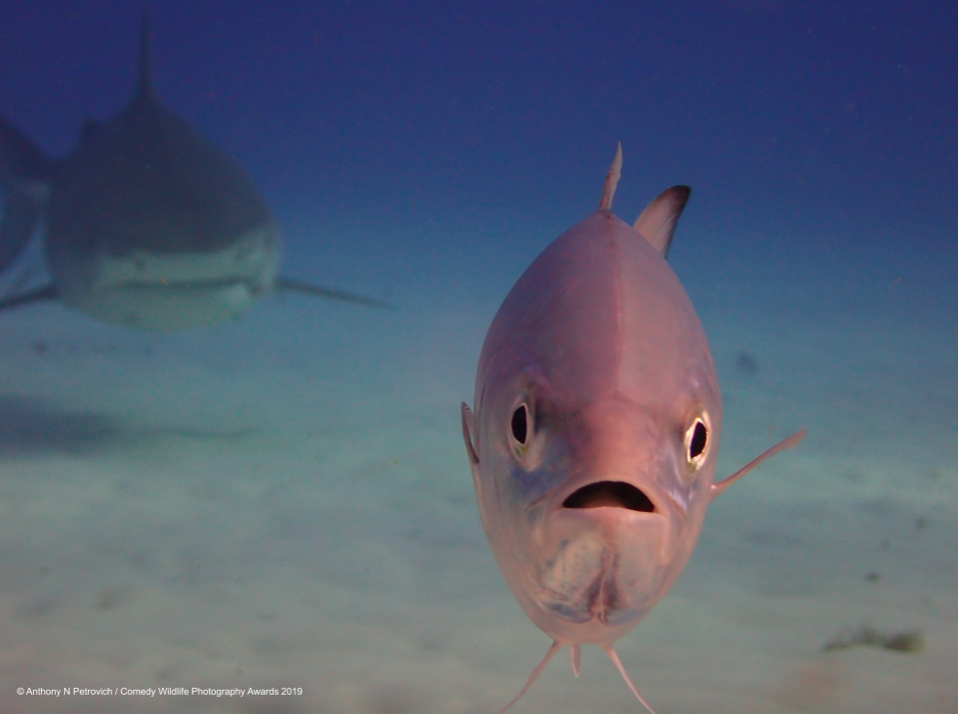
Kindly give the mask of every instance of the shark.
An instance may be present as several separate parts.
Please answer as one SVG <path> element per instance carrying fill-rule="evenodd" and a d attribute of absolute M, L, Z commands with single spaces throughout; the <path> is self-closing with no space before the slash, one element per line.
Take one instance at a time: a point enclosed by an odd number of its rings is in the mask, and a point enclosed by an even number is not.
<path fill-rule="evenodd" d="M 802 441 L 804 430 L 791 435 L 721 481 L 714 480 L 721 430 L 722 407 L 715 368 L 703 328 L 682 285 L 666 261 L 676 224 L 691 192 L 685 185 L 666 189 L 630 226 L 611 213 L 612 199 L 621 174 L 621 144 L 606 177 L 599 209 L 558 237 L 532 263 L 508 293 L 489 327 L 479 358 L 473 408 L 461 405 L 461 428 L 483 528 L 504 579 L 525 613 L 554 642 L 505 711 L 524 695 L 553 656 L 568 645 L 574 674 L 579 674 L 581 645 L 596 644 L 605 651 L 637 700 L 651 712 L 614 650 L 614 643 L 633 629 L 669 591 L 694 551 L 709 503 L 760 462 Z"/>
<path fill-rule="evenodd" d="M 4 198 L 0 232 L 0 273 L 8 271 L 40 224 L 42 248 L 49 279 L 44 285 L 0 299 L 0 310 L 52 299 L 106 323 L 145 330 L 163 331 L 202 326 L 240 317 L 258 297 L 279 289 L 385 308 L 385 302 L 344 291 L 294 281 L 279 276 L 282 248 L 281 233 L 269 209 L 238 163 L 192 126 L 169 111 L 156 96 L 151 83 L 149 13 L 144 9 L 136 91 L 126 107 L 107 122 L 85 121 L 74 151 L 62 159 L 52 159 L 5 118 L 0 116 L 0 191 Z"/>

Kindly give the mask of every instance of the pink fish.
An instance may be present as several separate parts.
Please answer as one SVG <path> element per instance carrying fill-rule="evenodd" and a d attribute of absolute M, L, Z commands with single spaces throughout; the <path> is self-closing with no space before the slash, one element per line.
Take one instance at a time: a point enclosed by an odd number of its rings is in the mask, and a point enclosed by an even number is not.
<path fill-rule="evenodd" d="M 671 588 L 693 552 L 709 501 L 764 459 L 801 441 L 804 431 L 791 435 L 721 482 L 713 482 L 721 429 L 721 399 L 708 342 L 691 302 L 665 258 L 678 219 L 691 191 L 682 185 L 666 190 L 629 226 L 610 212 L 621 168 L 621 145 L 608 172 L 599 209 L 550 244 L 523 274 L 503 302 L 487 334 L 479 360 L 475 393 L 475 414 L 462 404 L 462 428 L 484 530 L 505 580 L 528 617 L 554 641 L 517 696 L 502 711 L 520 699 L 558 649 L 570 646 L 573 672 L 578 675 L 582 643 L 602 646 L 640 702 L 652 711 L 629 678 L 612 645 L 633 628 Z"/>

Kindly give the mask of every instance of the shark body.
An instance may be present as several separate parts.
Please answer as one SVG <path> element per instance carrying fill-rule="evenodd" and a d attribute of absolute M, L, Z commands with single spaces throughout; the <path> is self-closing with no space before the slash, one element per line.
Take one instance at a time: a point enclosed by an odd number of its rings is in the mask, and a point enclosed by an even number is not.
<path fill-rule="evenodd" d="M 42 224 L 43 253 L 51 280 L 46 286 L 1 300 L 0 309 L 51 299 L 112 324 L 149 330 L 171 330 L 204 325 L 238 317 L 260 296 L 278 287 L 382 307 L 382 302 L 349 293 L 297 283 L 278 277 L 282 251 L 281 234 L 268 207 L 236 161 L 161 104 L 150 86 L 149 20 L 144 12 L 138 85 L 131 102 L 107 123 L 86 122 L 75 150 L 64 159 L 52 160 L 4 118 L 0 117 L 0 190 L 5 198 L 0 233 L 0 273 L 10 266 L 27 243 L 37 225 Z"/>

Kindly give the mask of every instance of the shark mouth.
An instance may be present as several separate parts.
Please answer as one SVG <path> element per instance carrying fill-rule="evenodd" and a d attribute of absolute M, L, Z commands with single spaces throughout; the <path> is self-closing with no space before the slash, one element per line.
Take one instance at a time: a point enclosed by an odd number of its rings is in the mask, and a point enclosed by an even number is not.
<path fill-rule="evenodd" d="M 168 280 L 161 278 L 157 278 L 153 280 L 135 281 L 128 281 L 124 283 L 109 286 L 109 289 L 121 291 L 128 290 L 160 290 L 164 292 L 176 290 L 208 290 L 229 289 L 239 285 L 248 288 L 251 294 L 255 296 L 259 295 L 265 289 L 261 281 L 242 276 L 213 279 L 185 279 L 179 280 L 172 277 Z"/>
<path fill-rule="evenodd" d="M 600 481 L 585 486 L 575 491 L 566 498 L 562 504 L 564 508 L 577 509 L 582 509 L 604 507 L 616 507 L 635 511 L 651 513 L 655 511 L 654 505 L 645 493 L 631 484 L 615 481 Z"/>

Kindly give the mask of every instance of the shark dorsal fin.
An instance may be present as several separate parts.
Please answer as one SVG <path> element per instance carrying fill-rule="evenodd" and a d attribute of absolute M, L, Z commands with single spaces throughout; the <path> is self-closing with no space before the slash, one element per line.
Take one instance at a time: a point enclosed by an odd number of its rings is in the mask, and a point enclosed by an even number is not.
<path fill-rule="evenodd" d="M 634 229 L 647 240 L 661 254 L 663 258 L 667 258 L 668 251 L 678 219 L 688 200 L 690 193 L 690 187 L 678 185 L 667 189 L 648 205 L 639 216 L 634 225 Z"/>
<path fill-rule="evenodd" d="M 150 61 L 150 24 L 149 5 L 145 2 L 143 7 L 139 61 L 138 72 L 137 96 L 143 98 L 150 97 L 152 93 Z"/>

